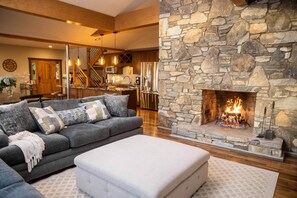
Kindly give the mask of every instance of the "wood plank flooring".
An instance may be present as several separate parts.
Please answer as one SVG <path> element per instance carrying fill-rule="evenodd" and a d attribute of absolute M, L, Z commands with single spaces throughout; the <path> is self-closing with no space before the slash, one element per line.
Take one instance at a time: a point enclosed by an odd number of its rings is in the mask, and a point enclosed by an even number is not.
<path fill-rule="evenodd" d="M 170 131 L 158 128 L 158 115 L 157 111 L 146 110 L 138 108 L 137 111 L 137 115 L 141 116 L 144 122 L 143 125 L 144 130 L 144 134 L 158 137 L 168 139 L 187 144 L 195 146 L 209 151 L 212 156 L 232 161 L 238 162 L 244 164 L 261 168 L 277 172 L 279 172 L 279 176 L 274 197 L 277 198 L 297 198 L 297 157 L 290 156 L 286 156 L 284 162 L 280 162 L 268 159 L 255 156 L 250 154 L 246 154 L 226 149 L 199 143 L 176 138 L 170 137 Z"/>

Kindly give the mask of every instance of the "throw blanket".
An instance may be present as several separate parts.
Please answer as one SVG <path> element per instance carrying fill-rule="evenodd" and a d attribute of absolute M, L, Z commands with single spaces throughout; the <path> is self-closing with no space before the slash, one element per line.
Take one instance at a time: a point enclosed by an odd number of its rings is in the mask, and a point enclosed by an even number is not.
<path fill-rule="evenodd" d="M 8 137 L 9 141 L 9 145 L 15 145 L 19 147 L 22 151 L 24 155 L 25 160 L 26 164 L 27 162 L 28 172 L 31 172 L 33 168 L 42 158 L 42 153 L 45 148 L 45 144 L 43 140 L 38 136 L 35 134 L 28 131 L 24 131 L 13 135 L 12 135 Z"/>

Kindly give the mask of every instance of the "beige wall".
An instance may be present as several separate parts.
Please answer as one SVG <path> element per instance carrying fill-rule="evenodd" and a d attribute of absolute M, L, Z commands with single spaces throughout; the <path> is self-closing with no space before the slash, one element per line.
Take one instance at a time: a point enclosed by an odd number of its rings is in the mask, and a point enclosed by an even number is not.
<path fill-rule="evenodd" d="M 17 78 L 17 86 L 18 87 L 14 88 L 14 92 L 20 92 L 19 85 L 20 83 L 24 83 L 28 81 L 29 81 L 29 62 L 28 58 L 33 58 L 56 59 L 61 59 L 63 67 L 62 68 L 62 72 L 64 75 L 65 71 L 65 50 L 58 50 L 41 48 L 37 48 L 21 46 L 17 46 L 0 44 L 0 75 L 1 77 L 6 76 L 12 76 Z M 13 59 L 17 64 L 17 69 L 13 72 L 6 72 L 2 66 L 3 61 L 7 59 Z"/>

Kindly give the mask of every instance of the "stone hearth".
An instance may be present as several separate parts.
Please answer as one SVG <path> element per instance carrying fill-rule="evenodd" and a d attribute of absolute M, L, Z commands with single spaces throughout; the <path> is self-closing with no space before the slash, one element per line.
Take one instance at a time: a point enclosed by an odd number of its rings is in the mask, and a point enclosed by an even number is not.
<path fill-rule="evenodd" d="M 252 137 L 247 140 L 245 150 L 263 150 L 259 153 L 265 153 L 264 149 L 270 149 L 271 145 L 262 147 L 264 140 L 260 140 L 259 144 L 255 145 L 254 137 L 263 130 L 269 129 L 269 122 L 277 138 L 277 142 L 284 140 L 283 148 L 287 151 L 297 153 L 297 14 L 297 5 L 295 0 L 266 0 L 256 1 L 247 6 L 238 7 L 233 4 L 231 0 L 161 0 L 159 31 L 160 56 L 159 73 L 159 107 L 158 118 L 160 127 L 172 129 L 174 135 L 184 133 L 189 127 L 192 131 L 196 131 L 193 140 L 202 139 L 206 142 L 211 140 L 203 139 L 208 135 L 198 132 L 204 125 L 203 90 L 243 92 L 256 93 L 255 99 L 254 116 L 250 134 Z M 228 145 L 230 143 L 211 138 L 212 143 Z M 267 115 L 263 122 L 263 113 L 265 106 L 267 110 Z M 271 151 L 275 157 L 281 155 L 276 151 Z M 273 102 L 275 102 L 274 112 L 271 111 Z"/>
<path fill-rule="evenodd" d="M 197 127 L 192 126 L 187 124 L 185 125 L 181 124 L 172 128 L 172 133 L 174 137 L 186 138 L 202 143 L 210 144 L 216 146 L 223 147 L 240 151 L 247 152 L 268 157 L 279 160 L 283 160 L 283 154 L 282 149 L 283 139 L 279 138 L 275 138 L 272 140 L 267 140 L 263 138 L 257 138 L 255 134 L 253 134 L 253 128 L 237 129 L 226 128 L 215 124 L 215 122 L 211 122 L 211 123 Z"/>

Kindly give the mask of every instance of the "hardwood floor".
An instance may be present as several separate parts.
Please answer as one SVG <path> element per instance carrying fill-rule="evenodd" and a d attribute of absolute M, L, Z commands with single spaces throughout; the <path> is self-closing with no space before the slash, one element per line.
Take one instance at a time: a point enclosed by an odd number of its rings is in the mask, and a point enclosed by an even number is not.
<path fill-rule="evenodd" d="M 158 115 L 157 111 L 144 110 L 139 108 L 137 110 L 137 115 L 141 116 L 144 122 L 143 125 L 144 130 L 144 134 L 158 137 L 168 139 L 187 144 L 195 146 L 209 151 L 212 156 L 232 161 L 238 162 L 244 164 L 261 168 L 277 172 L 279 172 L 279 176 L 274 197 L 277 198 L 297 198 L 297 157 L 290 156 L 286 156 L 284 162 L 280 162 L 247 154 L 242 153 L 226 149 L 208 145 L 185 140 L 176 138 L 170 137 L 170 131 L 158 128 Z"/>

